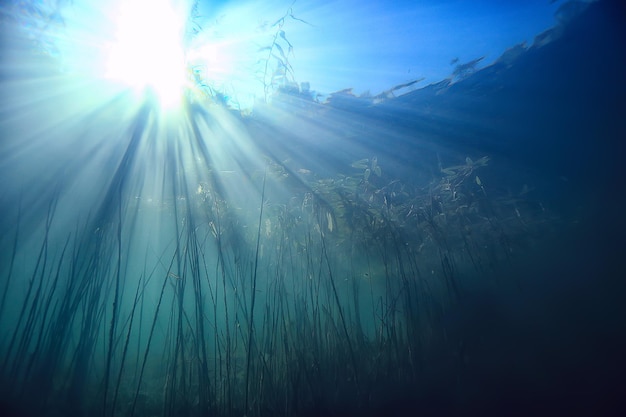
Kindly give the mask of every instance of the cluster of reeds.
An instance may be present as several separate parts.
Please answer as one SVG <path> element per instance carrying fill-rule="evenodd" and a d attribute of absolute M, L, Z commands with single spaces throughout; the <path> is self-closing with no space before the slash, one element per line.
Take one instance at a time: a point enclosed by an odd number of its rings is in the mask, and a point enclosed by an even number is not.
<path fill-rule="evenodd" d="M 508 261 L 520 239 L 547 217 L 542 206 L 525 199 L 524 192 L 515 198 L 493 195 L 477 174 L 487 166 L 487 156 L 441 170 L 431 182 L 417 186 L 386 177 L 375 157 L 354 162 L 349 175 L 311 180 L 291 191 L 280 163 L 268 162 L 261 172 L 244 173 L 258 190 L 258 200 L 246 211 L 229 200 L 207 154 L 199 149 L 198 176 L 179 172 L 186 156 L 173 142 L 163 169 L 162 194 L 171 197 L 171 205 L 154 207 L 136 198 L 131 174 L 143 136 L 138 123 L 100 209 L 68 230 L 57 225 L 59 193 L 53 195 L 42 222 L 27 240 L 23 237 L 21 207 L 15 208 L 15 227 L 3 239 L 3 280 L 0 310 L 1 393 L 37 416 L 58 413 L 77 415 L 130 416 L 232 416 L 319 415 L 333 410 L 358 413 L 402 399 L 415 399 L 433 371 L 461 367 L 459 345 L 448 343 L 443 320 L 448 307 L 462 298 L 467 276 L 485 273 L 499 263 Z M 153 223 L 159 223 L 159 231 L 150 231 Z M 528 210 L 520 215 L 522 202 Z"/>

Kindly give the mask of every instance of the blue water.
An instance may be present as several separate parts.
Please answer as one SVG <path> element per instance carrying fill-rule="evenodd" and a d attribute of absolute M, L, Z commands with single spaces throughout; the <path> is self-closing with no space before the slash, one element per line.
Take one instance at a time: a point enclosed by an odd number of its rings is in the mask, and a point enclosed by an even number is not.
<path fill-rule="evenodd" d="M 165 116 L 151 98 L 126 107 L 122 99 L 91 108 L 75 98 L 98 93 L 64 75 L 45 78 L 56 58 L 34 52 L 28 40 L 9 36 L 15 28 L 8 23 L 3 27 L 0 116 L 0 414 L 15 416 L 236 416 L 619 415 L 624 412 L 626 331 L 624 268 L 625 239 L 624 142 L 626 135 L 626 85 L 622 76 L 626 55 L 623 7 L 597 1 L 533 45 L 484 68 L 401 95 L 358 96 L 349 91 L 337 92 L 320 101 L 302 85 L 289 84 L 244 115 L 225 100 L 201 103 L 190 99 L 176 117 Z M 50 94 L 50 84 L 66 87 L 63 99 Z M 21 72 L 14 71 L 17 62 L 29 62 Z"/>

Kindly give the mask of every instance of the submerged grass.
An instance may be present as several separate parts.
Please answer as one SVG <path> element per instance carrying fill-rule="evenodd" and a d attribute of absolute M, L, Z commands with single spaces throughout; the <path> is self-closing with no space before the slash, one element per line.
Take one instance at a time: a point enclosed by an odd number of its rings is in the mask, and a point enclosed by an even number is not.
<path fill-rule="evenodd" d="M 428 400 L 428 383 L 439 378 L 454 387 L 466 361 L 468 340 L 447 333 L 446 313 L 463 300 L 473 278 L 511 260 L 514 243 L 526 237 L 533 224 L 547 221 L 541 212 L 521 223 L 510 207 L 475 177 L 476 169 L 487 169 L 487 158 L 440 170 L 428 185 L 411 186 L 385 176 L 375 158 L 358 161 L 359 174 L 304 182 L 285 198 L 272 190 L 281 189 L 286 170 L 266 169 L 261 177 L 246 173 L 259 189 L 258 215 L 241 216 L 225 195 L 222 184 L 207 172 L 190 179 L 177 172 L 185 157 L 173 144 L 165 164 L 162 188 L 176 200 L 170 211 L 159 216 L 161 244 L 140 237 L 141 225 L 155 219 L 131 204 L 133 195 L 128 176 L 142 139 L 136 132 L 133 148 L 127 152 L 102 210 L 93 220 L 78 224 L 74 231 L 51 235 L 58 195 L 49 205 L 36 254 L 24 246 L 20 235 L 21 209 L 17 213 L 9 262 L 5 268 L 0 321 L 5 338 L 0 342 L 2 393 L 35 415 L 63 414 L 116 416 L 280 416 L 370 414 L 387 406 Z M 204 148 L 201 166 L 210 166 L 210 157 Z M 31 266 L 15 268 L 17 260 Z"/>

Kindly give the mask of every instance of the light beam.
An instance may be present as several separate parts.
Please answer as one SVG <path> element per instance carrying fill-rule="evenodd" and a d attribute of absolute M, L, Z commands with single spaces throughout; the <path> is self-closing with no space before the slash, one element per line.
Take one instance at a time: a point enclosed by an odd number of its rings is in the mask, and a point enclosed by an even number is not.
<path fill-rule="evenodd" d="M 183 12 L 174 9 L 169 0 L 132 0 L 121 4 L 120 11 L 117 21 L 116 39 L 110 48 L 106 63 L 105 76 L 112 80 L 118 81 L 139 92 L 149 88 L 155 92 L 162 106 L 167 107 L 175 106 L 181 101 L 186 80 L 186 68 L 183 41 L 185 18 Z"/>

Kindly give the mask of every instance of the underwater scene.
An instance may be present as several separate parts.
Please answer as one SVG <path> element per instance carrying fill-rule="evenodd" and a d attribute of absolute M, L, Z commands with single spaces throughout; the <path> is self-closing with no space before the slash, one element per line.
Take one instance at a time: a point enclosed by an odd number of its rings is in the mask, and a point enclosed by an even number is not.
<path fill-rule="evenodd" d="M 379 416 L 610 416 L 626 414 L 626 7 L 613 1 L 442 2 L 272 1 L 155 1 L 27 0 L 0 3 L 0 416 L 248 417 Z"/>

